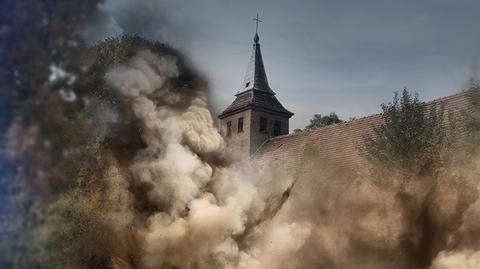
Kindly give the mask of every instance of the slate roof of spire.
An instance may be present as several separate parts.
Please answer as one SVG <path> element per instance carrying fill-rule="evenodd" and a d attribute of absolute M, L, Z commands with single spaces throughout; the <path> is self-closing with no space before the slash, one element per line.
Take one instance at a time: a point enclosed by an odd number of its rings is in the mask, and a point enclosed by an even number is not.
<path fill-rule="evenodd" d="M 284 108 L 275 96 L 275 94 L 269 86 L 260 49 L 259 38 L 257 32 L 254 37 L 254 42 L 253 49 L 247 69 L 242 89 L 239 93 L 236 94 L 236 98 L 233 103 L 224 110 L 219 116 L 219 118 L 223 118 L 236 112 L 250 108 L 254 108 L 279 113 L 289 117 L 293 116 L 293 113 Z"/>
<path fill-rule="evenodd" d="M 243 84 L 241 92 L 253 89 L 266 92 L 271 94 L 275 94 L 269 86 L 261 53 L 258 34 L 256 33 L 254 37 L 254 41 L 252 53 L 249 61 Z"/>

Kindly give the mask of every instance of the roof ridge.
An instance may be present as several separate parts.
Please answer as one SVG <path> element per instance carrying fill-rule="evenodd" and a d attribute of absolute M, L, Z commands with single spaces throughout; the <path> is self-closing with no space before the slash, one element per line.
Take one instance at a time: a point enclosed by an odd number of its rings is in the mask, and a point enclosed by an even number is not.
<path fill-rule="evenodd" d="M 457 92 L 446 96 L 438 97 L 440 98 L 433 99 L 429 101 L 425 101 L 425 103 L 429 104 L 430 103 L 435 103 L 440 102 L 444 100 L 451 99 L 453 97 L 461 96 L 466 94 L 473 89 L 462 89 L 464 90 L 460 90 Z"/>
<path fill-rule="evenodd" d="M 360 120 L 363 120 L 374 117 L 380 116 L 384 113 L 375 113 L 350 120 L 319 127 L 309 130 L 302 130 L 301 132 L 297 133 L 292 133 L 285 135 L 274 137 L 270 139 L 272 140 L 289 136 L 293 136 L 301 134 L 305 134 L 314 132 L 320 129 L 324 130 L 327 128 L 332 128 L 337 125 L 342 124 L 349 124 L 357 122 Z M 468 89 L 466 90 L 462 90 L 459 92 L 428 101 L 425 101 L 425 103 L 433 103 L 438 102 L 449 99 L 453 97 L 460 96 L 465 94 L 472 89 Z"/>
<path fill-rule="evenodd" d="M 283 138 L 288 137 L 300 135 L 307 135 L 319 130 L 324 130 L 329 128 L 333 128 L 335 126 L 342 125 L 346 125 L 370 118 L 376 117 L 382 115 L 382 113 L 375 113 L 377 114 L 373 114 L 359 118 L 351 119 L 353 120 L 341 122 L 328 125 L 309 130 L 302 130 L 301 132 L 295 133 L 291 133 L 270 138 L 269 140 L 274 140 Z"/>

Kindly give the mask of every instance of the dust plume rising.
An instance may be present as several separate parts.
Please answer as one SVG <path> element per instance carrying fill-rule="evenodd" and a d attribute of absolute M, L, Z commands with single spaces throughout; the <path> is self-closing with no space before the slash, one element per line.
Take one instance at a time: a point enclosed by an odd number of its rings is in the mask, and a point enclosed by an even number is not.
<path fill-rule="evenodd" d="M 134 243 L 124 243 L 125 249 L 117 249 L 118 243 L 114 243 L 109 251 L 112 256 L 111 264 L 118 267 L 135 265 L 147 268 L 234 268 L 249 255 L 241 250 L 235 237 L 243 233 L 247 222 L 258 217 L 264 206 L 263 198 L 251 179 L 253 174 L 247 167 L 232 163 L 224 155 L 225 143 L 215 127 L 207 105 L 205 84 L 197 79 L 185 82 L 176 57 L 171 55 L 160 56 L 148 50 L 141 50 L 125 64 L 114 68 L 106 74 L 106 81 L 115 90 L 127 109 L 132 112 L 132 121 L 137 126 L 142 143 L 128 162 L 113 161 L 101 181 L 107 182 L 102 191 L 109 205 L 99 221 L 111 229 L 120 242 L 131 236 Z M 136 250 L 127 249 L 133 246 Z"/>
<path fill-rule="evenodd" d="M 106 164 L 101 176 L 86 188 L 66 193 L 58 206 L 66 208 L 78 208 L 80 218 L 88 218 L 95 223 L 88 234 L 99 232 L 109 234 L 108 238 L 93 239 L 94 243 L 81 243 L 81 255 L 88 257 L 102 255 L 112 268 L 276 268 L 283 266 L 277 261 L 300 247 L 310 232 L 309 224 L 284 223 L 271 227 L 266 225 L 279 211 L 288 197 L 288 193 L 277 199 L 291 182 L 289 178 L 275 177 L 275 182 L 269 171 L 260 172 L 247 161 L 237 161 L 225 151 L 225 142 L 214 125 L 206 100 L 207 92 L 206 84 L 192 73 L 177 56 L 169 54 L 160 55 L 149 50 L 141 50 L 123 64 L 116 66 L 105 74 L 105 81 L 121 104 L 122 109 L 103 107 L 88 115 L 101 119 L 91 124 L 90 131 L 95 134 L 91 142 L 91 150 L 102 156 Z M 127 142 L 117 130 L 133 131 L 140 137 Z M 117 144 L 127 145 L 123 147 L 113 146 Z M 120 128 L 115 125 L 126 125 Z"/>
<path fill-rule="evenodd" d="M 54 182 L 47 182 L 57 188 L 55 195 L 45 187 L 49 201 L 42 213 L 44 217 L 29 239 L 37 247 L 34 254 L 39 268 L 60 268 L 245 269 L 309 268 L 428 269 L 477 268 L 479 263 L 480 205 L 478 198 L 480 171 L 480 156 L 474 154 L 465 159 L 463 152 L 453 153 L 455 161 L 433 176 L 406 176 L 393 168 L 385 178 L 379 179 L 363 168 L 350 172 L 322 157 L 318 150 L 307 145 L 296 173 L 289 174 L 276 167 L 261 167 L 250 161 L 238 161 L 227 153 L 227 146 L 215 126 L 208 105 L 208 85 L 188 65 L 178 52 L 161 46 L 137 48 L 123 61 L 115 62 L 102 73 L 94 68 L 94 87 L 103 90 L 81 96 L 85 105 L 80 112 L 75 131 L 70 134 L 83 146 L 62 153 L 73 162 L 61 163 L 59 170 L 70 171 L 71 180 L 61 188 Z M 37 139 L 37 128 L 22 129 L 18 123 L 9 131 L 9 151 L 12 158 L 25 154 L 30 144 L 49 146 Z M 37 171 L 45 182 L 49 175 L 46 169 Z M 42 155 L 46 150 L 29 153 Z M 138 42 L 134 40 L 125 39 L 128 44 Z M 43 167 L 52 166 L 48 161 Z M 113 47 L 108 41 L 106 47 Z"/>
<path fill-rule="evenodd" d="M 284 261 L 276 259 L 281 265 L 267 268 L 387 268 L 395 269 L 412 268 L 438 269 L 443 268 L 477 268 L 471 264 L 478 263 L 478 245 L 479 225 L 472 220 L 478 219 L 478 189 L 480 173 L 478 163 L 458 164 L 435 177 L 407 177 L 398 171 L 392 170 L 390 175 L 380 181 L 367 171 L 356 170 L 354 174 L 325 159 L 315 150 L 306 150 L 303 163 L 297 175 L 298 182 L 282 209 L 268 226 L 274 227 L 291 223 L 309 228 L 309 234 L 302 242 L 296 252 L 286 252 Z"/>
<path fill-rule="evenodd" d="M 140 135 L 144 145 L 135 153 L 124 174 L 107 172 L 104 179 L 108 184 L 105 193 L 116 205 L 105 216 L 103 222 L 117 232 L 120 239 L 123 233 L 133 233 L 138 250 L 137 265 L 146 268 L 265 268 L 277 268 L 281 266 L 277 259 L 299 248 L 310 232 L 307 224 L 286 223 L 267 229 L 258 236 L 254 230 L 273 217 L 285 201 L 272 201 L 271 197 L 275 195 L 267 185 L 274 183 L 267 172 L 258 174 L 248 162 L 234 162 L 225 152 L 225 143 L 214 125 L 207 105 L 205 85 L 198 81 L 191 85 L 174 83 L 182 74 L 177 66 L 177 58 L 170 56 L 159 56 L 147 50 L 139 52 L 124 65 L 115 68 L 107 73 L 106 80 L 120 95 L 132 112 L 136 123 L 141 130 Z M 128 256 L 119 252 L 111 261 L 118 265 L 132 263 Z M 116 163 L 108 171 L 125 170 Z M 132 192 L 128 185 L 139 187 Z"/>
<path fill-rule="evenodd" d="M 149 268 L 159 268 L 171 266 L 185 267 L 208 263 L 207 258 L 213 259 L 222 249 L 234 251 L 235 247 L 231 235 L 241 232 L 248 209 L 252 206 L 256 196 L 256 190 L 247 183 L 239 184 L 240 180 L 226 180 L 224 169 L 207 160 L 221 154 L 224 144 L 220 135 L 214 127 L 212 119 L 206 104 L 205 90 L 201 88 L 179 90 L 169 83 L 171 79 L 179 76 L 175 58 L 169 56 L 159 57 L 148 51 L 141 51 L 125 66 L 117 68 L 107 74 L 107 81 L 113 85 L 127 101 L 142 128 L 141 136 L 146 146 L 135 155 L 132 163 L 128 168 L 133 180 L 148 187 L 146 194 L 146 202 L 159 209 L 146 216 L 139 230 L 142 236 L 144 253 L 142 263 Z M 214 184 L 228 189 L 232 194 L 221 199 L 220 190 L 216 190 Z"/>
<path fill-rule="evenodd" d="M 420 269 L 475 268 L 478 263 L 479 227 L 475 220 L 479 217 L 478 189 L 480 172 L 479 157 L 463 158 L 463 153 L 455 152 L 455 160 L 434 176 L 406 175 L 392 169 L 391 173 L 380 180 L 367 171 L 345 172 L 335 164 L 321 158 L 315 149 L 305 149 L 302 165 L 296 174 L 286 177 L 273 168 L 259 174 L 253 162 L 232 162 L 225 153 L 225 144 L 214 125 L 207 105 L 205 84 L 198 83 L 193 86 L 171 82 L 181 76 L 175 57 L 157 55 L 149 51 L 140 51 L 124 65 L 115 68 L 106 75 L 106 81 L 116 89 L 131 111 L 141 130 L 140 134 L 143 145 L 128 164 L 125 178 L 117 177 L 107 189 L 108 196 L 121 197 L 123 205 L 112 214 L 106 214 L 108 225 L 116 231 L 131 231 L 137 243 L 137 263 L 144 268 L 237 268 L 241 269 L 290 268 L 416 268 Z M 127 188 L 128 184 L 141 187 L 141 193 Z M 115 255 L 116 260 L 128 261 L 128 256 Z M 105 181 L 113 181 L 107 173 Z M 139 197 L 144 205 L 138 207 Z"/>

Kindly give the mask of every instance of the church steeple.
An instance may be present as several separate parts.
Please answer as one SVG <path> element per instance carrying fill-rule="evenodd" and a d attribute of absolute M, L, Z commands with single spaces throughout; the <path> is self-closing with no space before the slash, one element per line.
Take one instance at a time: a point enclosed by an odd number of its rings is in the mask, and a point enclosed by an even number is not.
<path fill-rule="evenodd" d="M 242 92 L 253 89 L 266 92 L 273 95 L 275 94 L 269 86 L 264 66 L 260 48 L 258 32 L 258 22 L 262 22 L 258 18 L 258 13 L 257 17 L 253 19 L 256 21 L 256 31 L 254 36 L 254 40 L 253 49 L 248 65 L 244 80 L 242 90 L 239 92 Z"/>
<path fill-rule="evenodd" d="M 243 84 L 234 101 L 219 115 L 222 132 L 226 139 L 229 150 L 239 153 L 240 156 L 247 157 L 254 153 L 266 140 L 276 136 L 288 134 L 289 130 L 289 118 L 293 116 L 293 113 L 287 110 L 278 100 L 268 83 L 259 44 L 258 27 L 259 18 L 257 13 L 256 22 L 256 31 L 254 37 L 253 49 L 247 69 Z"/>

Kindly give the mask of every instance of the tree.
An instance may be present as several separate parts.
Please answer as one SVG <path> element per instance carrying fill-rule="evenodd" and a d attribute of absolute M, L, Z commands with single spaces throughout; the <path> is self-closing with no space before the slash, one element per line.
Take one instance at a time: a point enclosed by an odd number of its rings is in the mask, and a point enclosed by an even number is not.
<path fill-rule="evenodd" d="M 404 89 L 401 96 L 396 92 L 392 102 L 381 105 L 383 113 L 383 123 L 373 129 L 373 132 L 365 137 L 362 152 L 364 156 L 376 168 L 381 171 L 385 170 L 398 169 L 403 172 L 416 175 L 430 175 L 435 174 L 440 166 L 444 165 L 446 158 L 446 154 L 453 139 L 453 132 L 450 132 L 453 127 L 452 121 L 445 121 L 445 112 L 443 107 L 438 108 L 434 106 L 428 107 L 425 103 L 420 101 L 416 93 L 412 94 Z"/>
<path fill-rule="evenodd" d="M 81 141 L 72 138 L 71 133 L 81 133 L 81 126 L 76 126 L 75 113 L 79 102 L 66 102 L 60 95 L 61 91 L 71 92 L 73 86 L 65 82 L 52 84 L 49 78 L 53 66 L 72 74 L 81 74 L 86 46 L 83 40 L 84 27 L 92 22 L 92 16 L 98 13 L 97 5 L 103 0 L 68 1 L 50 0 L 39 1 L 31 0 L 2 0 L 0 4 L 0 161 L 0 225 L 0 268 L 60 268 L 69 267 L 59 261 L 56 266 L 52 264 L 44 265 L 40 264 L 40 250 L 46 248 L 36 243 L 39 233 L 35 229 L 43 223 L 43 210 L 48 202 L 56 198 L 45 191 L 51 188 L 50 183 L 58 182 L 57 178 L 74 178 L 66 172 L 65 152 L 80 145 Z M 31 141 L 31 145 L 23 146 L 25 141 Z"/>
<path fill-rule="evenodd" d="M 343 122 L 343 121 L 339 119 L 335 112 L 331 112 L 330 114 L 326 116 L 322 116 L 321 114 L 314 114 L 313 118 L 311 119 L 309 124 L 305 126 L 304 130 L 300 129 L 295 129 L 294 132 L 297 133 L 308 130 L 312 130 L 317 128 L 322 127 L 333 124 Z"/>

